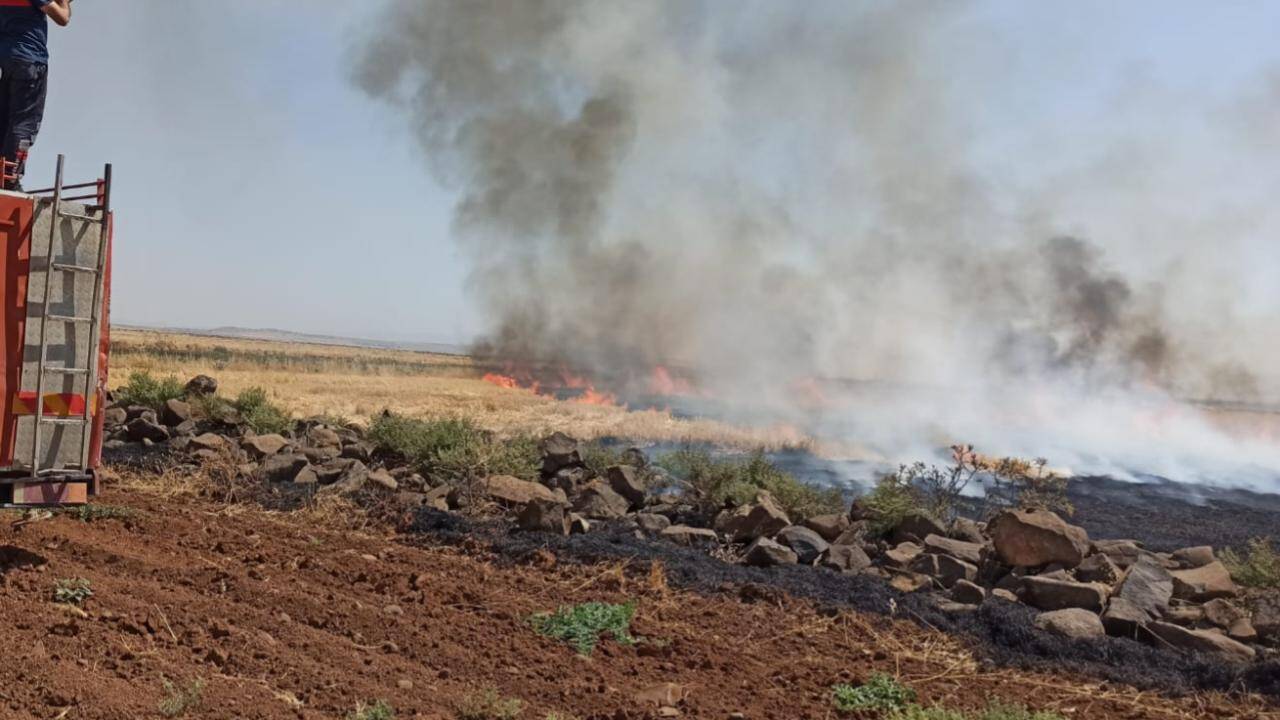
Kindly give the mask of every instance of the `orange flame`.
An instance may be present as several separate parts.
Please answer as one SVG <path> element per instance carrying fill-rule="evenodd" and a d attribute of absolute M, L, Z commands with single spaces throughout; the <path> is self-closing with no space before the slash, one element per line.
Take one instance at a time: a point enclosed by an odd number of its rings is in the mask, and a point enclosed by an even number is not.
<path fill-rule="evenodd" d="M 521 387 L 515 378 L 495 373 L 487 373 L 481 378 L 485 381 L 503 388 L 512 389 L 516 389 Z"/>
<path fill-rule="evenodd" d="M 615 395 L 605 392 L 599 392 L 593 386 L 588 385 L 580 396 L 576 397 L 574 401 L 582 403 L 605 406 L 616 406 L 618 402 Z"/>

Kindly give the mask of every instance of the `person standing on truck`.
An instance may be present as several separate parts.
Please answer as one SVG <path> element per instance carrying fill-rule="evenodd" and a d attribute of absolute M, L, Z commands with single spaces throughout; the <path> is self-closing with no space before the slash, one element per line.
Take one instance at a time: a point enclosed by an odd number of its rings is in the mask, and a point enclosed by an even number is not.
<path fill-rule="evenodd" d="M 6 181 L 6 190 L 20 190 L 27 154 L 40 129 L 44 113 L 48 75 L 47 20 L 51 19 L 60 26 L 67 26 L 71 19 L 71 0 L 0 0 L 0 156 L 17 164 L 15 179 Z"/>

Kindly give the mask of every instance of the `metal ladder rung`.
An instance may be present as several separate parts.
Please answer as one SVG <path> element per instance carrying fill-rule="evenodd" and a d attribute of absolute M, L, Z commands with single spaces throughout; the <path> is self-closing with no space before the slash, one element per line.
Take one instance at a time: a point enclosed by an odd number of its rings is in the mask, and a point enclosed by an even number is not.
<path fill-rule="evenodd" d="M 85 425 L 89 422 L 83 416 L 78 417 L 41 417 L 38 422 L 42 424 L 61 425 Z"/>
<path fill-rule="evenodd" d="M 97 222 L 101 222 L 103 217 L 94 216 L 78 213 L 70 213 L 63 211 L 58 211 L 58 216 L 64 218 L 70 219 Z"/>
<path fill-rule="evenodd" d="M 88 368 L 68 367 L 44 367 L 45 372 L 68 374 L 69 375 L 82 375 L 88 373 Z"/>
<path fill-rule="evenodd" d="M 88 323 L 93 322 L 93 317 L 88 317 L 70 316 L 49 314 L 47 317 L 48 321 L 59 322 Z"/>
<path fill-rule="evenodd" d="M 89 266 L 85 266 L 63 263 L 54 263 L 53 266 L 54 270 L 73 272 L 87 273 L 96 275 L 98 272 L 97 268 Z"/>

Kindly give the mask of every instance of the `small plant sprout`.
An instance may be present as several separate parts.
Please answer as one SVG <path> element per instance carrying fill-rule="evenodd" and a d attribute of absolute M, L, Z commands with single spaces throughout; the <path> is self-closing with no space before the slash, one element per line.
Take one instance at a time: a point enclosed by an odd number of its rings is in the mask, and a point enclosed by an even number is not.
<path fill-rule="evenodd" d="M 79 606 L 94 595 L 90 581 L 83 578 L 57 580 L 54 592 L 54 600 L 58 603 Z"/>
<path fill-rule="evenodd" d="M 583 655 L 591 654 L 598 642 L 600 634 L 609 632 L 619 644 L 632 645 L 636 642 L 629 632 L 630 624 L 635 612 L 634 601 L 623 604 L 612 604 L 596 602 L 588 602 L 576 606 L 559 608 L 555 613 L 539 613 L 529 620 L 538 633 L 567 642 Z"/>

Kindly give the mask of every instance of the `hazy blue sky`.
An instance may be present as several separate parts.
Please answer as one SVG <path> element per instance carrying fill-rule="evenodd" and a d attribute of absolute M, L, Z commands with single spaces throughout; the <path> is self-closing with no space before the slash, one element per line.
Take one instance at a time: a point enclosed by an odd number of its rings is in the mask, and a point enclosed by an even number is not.
<path fill-rule="evenodd" d="M 68 154 L 71 179 L 92 177 L 103 161 L 115 162 L 117 223 L 114 316 L 118 322 L 199 327 L 234 325 L 395 339 L 465 340 L 481 326 L 464 293 L 466 271 L 449 233 L 450 196 L 433 182 L 400 117 L 366 98 L 349 80 L 349 66 L 363 28 L 376 21 L 382 3 L 327 0 L 221 0 L 205 3 L 152 0 L 79 0 L 72 27 L 52 30 L 52 64 L 47 122 L 35 150 L 28 186 L 48 178 L 56 152 Z M 1086 150 L 1101 127 L 1124 126 L 1137 133 L 1181 122 L 1182 114 L 1266 92 L 1268 75 L 1279 67 L 1280 4 L 1268 2 L 1002 2 L 977 3 L 954 28 L 959 48 L 1010 60 L 977 84 L 974 117 L 990 167 L 1033 177 L 1041 168 L 1029 138 L 1054 138 L 1055 171 L 1078 149 Z M 1130 93 L 1149 96 L 1131 113 L 1121 101 Z M 1257 282 L 1265 285 L 1269 262 L 1259 263 Z"/>

